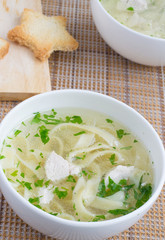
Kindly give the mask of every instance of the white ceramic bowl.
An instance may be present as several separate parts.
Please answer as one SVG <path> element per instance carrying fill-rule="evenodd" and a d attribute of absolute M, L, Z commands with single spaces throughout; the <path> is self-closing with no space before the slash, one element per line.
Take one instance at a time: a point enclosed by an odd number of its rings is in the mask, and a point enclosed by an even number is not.
<path fill-rule="evenodd" d="M 152 205 L 158 196 L 164 183 L 165 169 L 165 157 L 163 145 L 158 135 L 152 127 L 141 115 L 131 108 L 123 103 L 110 97 L 97 93 L 80 90 L 59 90 L 38 95 L 30 98 L 17 105 L 14 109 L 10 111 L 1 123 L 0 128 L 0 148 L 4 139 L 8 134 L 18 123 L 23 121 L 33 113 L 39 111 L 40 112 L 54 108 L 72 107 L 89 109 L 110 115 L 114 119 L 119 121 L 133 132 L 145 145 L 148 150 L 150 150 L 151 161 L 154 161 L 154 184 L 153 193 L 150 199 L 141 207 L 135 211 L 127 215 L 111 220 L 100 222 L 79 222 L 62 219 L 51 215 L 33 206 L 20 195 L 15 190 L 7 180 L 0 166 L 0 187 L 7 201 L 14 210 L 23 220 L 34 228 L 43 233 L 59 239 L 74 240 L 90 240 L 103 239 L 109 237 L 127 229 L 145 214 Z"/>
<path fill-rule="evenodd" d="M 126 58 L 135 62 L 146 65 L 158 66 L 165 65 L 165 39 L 161 39 L 153 37 L 148 36 L 137 32 L 127 27 L 120 23 L 111 16 L 104 8 L 99 0 L 91 0 L 91 6 L 93 18 L 96 26 L 99 32 L 106 43 L 110 46 L 117 52 Z"/>

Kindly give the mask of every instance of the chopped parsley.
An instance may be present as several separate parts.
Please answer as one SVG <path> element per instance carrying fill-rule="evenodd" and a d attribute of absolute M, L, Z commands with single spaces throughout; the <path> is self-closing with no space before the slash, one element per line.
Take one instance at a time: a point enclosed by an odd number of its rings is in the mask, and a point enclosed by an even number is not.
<path fill-rule="evenodd" d="M 25 182 L 24 185 L 28 190 L 31 190 L 32 189 L 31 184 L 33 183 Z"/>
<path fill-rule="evenodd" d="M 66 181 L 69 182 L 76 182 L 75 178 L 71 175 L 69 175 Z"/>
<path fill-rule="evenodd" d="M 38 133 L 33 136 L 35 137 L 40 137 Z"/>
<path fill-rule="evenodd" d="M 75 187 L 76 186 L 72 186 L 71 189 L 73 191 Z"/>
<path fill-rule="evenodd" d="M 117 164 L 115 162 L 115 154 L 112 154 L 110 158 L 109 159 L 112 165 L 113 165 Z"/>
<path fill-rule="evenodd" d="M 39 170 L 37 169 L 41 168 L 41 162 L 39 162 L 39 163 L 35 169 L 35 170 Z"/>
<path fill-rule="evenodd" d="M 25 138 L 28 138 L 30 135 L 30 133 L 28 133 Z"/>
<path fill-rule="evenodd" d="M 78 136 L 86 133 L 85 131 L 81 131 L 79 132 L 74 134 L 74 136 Z"/>
<path fill-rule="evenodd" d="M 31 184 L 32 186 L 32 183 L 23 181 L 19 181 L 17 178 L 16 181 L 22 185 L 22 186 L 28 188 L 26 189 L 31 190 L 32 189 Z"/>
<path fill-rule="evenodd" d="M 71 117 L 67 116 L 66 118 L 66 122 L 76 123 L 81 124 L 83 122 L 81 117 L 79 116 L 73 116 Z"/>
<path fill-rule="evenodd" d="M 25 174 L 23 172 L 19 175 L 23 178 L 25 177 Z"/>
<path fill-rule="evenodd" d="M 21 152 L 23 152 L 21 148 L 16 148 Z"/>
<path fill-rule="evenodd" d="M 128 150 L 132 149 L 132 146 L 129 146 L 120 148 L 122 150 Z"/>
<path fill-rule="evenodd" d="M 23 121 L 21 124 L 25 126 L 26 126 L 26 125 Z"/>
<path fill-rule="evenodd" d="M 105 215 L 98 215 L 91 221 L 96 222 L 103 219 L 105 220 Z"/>
<path fill-rule="evenodd" d="M 19 160 L 16 166 L 17 169 L 20 164 L 20 162 Z"/>
<path fill-rule="evenodd" d="M 127 10 L 130 11 L 134 11 L 134 8 L 132 7 L 128 7 Z"/>
<path fill-rule="evenodd" d="M 34 113 L 35 115 L 31 122 L 31 124 L 38 123 L 42 120 L 40 118 L 41 116 L 39 112 L 36 113 Z"/>
<path fill-rule="evenodd" d="M 106 122 L 108 123 L 112 123 L 114 122 L 110 119 L 106 119 Z"/>
<path fill-rule="evenodd" d="M 4 159 L 6 157 L 4 155 L 0 155 L 0 160 Z"/>
<path fill-rule="evenodd" d="M 31 149 L 30 152 L 34 152 L 34 149 Z"/>
<path fill-rule="evenodd" d="M 86 154 L 84 154 L 84 155 L 80 157 L 81 156 L 75 156 L 75 159 L 79 159 L 84 160 L 86 156 Z"/>
<path fill-rule="evenodd" d="M 109 210 L 108 212 L 114 215 L 125 215 L 129 213 L 130 213 L 136 209 L 134 208 L 130 207 L 132 208 L 124 209 L 119 209 Z"/>
<path fill-rule="evenodd" d="M 73 208 L 76 212 L 76 207 L 74 202 L 73 207 Z"/>
<path fill-rule="evenodd" d="M 138 208 L 142 206 L 145 202 L 147 202 L 150 197 L 152 193 L 152 188 L 151 184 L 147 184 L 143 186 L 142 184 L 143 178 L 143 174 L 140 179 L 139 184 L 137 191 L 135 189 L 134 192 L 134 197 L 137 201 L 136 204 L 136 208 Z"/>
<path fill-rule="evenodd" d="M 63 191 L 60 191 L 58 187 L 57 186 L 53 192 L 53 193 L 57 195 L 59 199 L 64 199 L 68 194 L 67 190 Z"/>
<path fill-rule="evenodd" d="M 134 138 L 134 143 L 137 143 L 139 141 L 135 139 Z"/>
<path fill-rule="evenodd" d="M 124 135 L 129 135 L 131 133 L 127 133 L 122 129 L 118 129 L 120 130 L 116 130 L 117 136 L 119 139 L 122 139 Z"/>
<path fill-rule="evenodd" d="M 20 130 L 16 130 L 14 133 L 14 135 L 15 137 L 19 135 L 22 131 Z"/>
<path fill-rule="evenodd" d="M 48 129 L 43 125 L 39 127 L 39 131 L 42 142 L 45 144 L 48 142 L 49 142 L 50 138 L 49 138 L 48 134 L 50 130 Z"/>
<path fill-rule="evenodd" d="M 12 174 L 11 172 L 11 176 L 16 177 L 18 174 L 18 170 L 15 170 Z"/>
<path fill-rule="evenodd" d="M 28 201 L 36 207 L 40 209 L 41 209 L 43 208 L 39 205 L 40 201 L 40 197 L 35 197 L 37 198 L 29 198 L 29 200 Z"/>
<path fill-rule="evenodd" d="M 105 181 L 106 180 L 102 179 L 99 185 L 98 190 L 97 196 L 102 197 L 102 198 L 110 196 L 116 193 L 117 192 L 122 190 L 123 191 L 126 193 L 132 188 L 133 188 L 134 184 L 130 185 L 127 185 L 127 181 L 124 179 L 120 180 L 120 181 L 117 185 L 109 176 L 109 182 L 106 189 L 105 182 Z"/>
<path fill-rule="evenodd" d="M 42 159 L 43 157 L 43 153 L 41 151 L 40 156 Z"/>
<path fill-rule="evenodd" d="M 43 185 L 44 179 L 40 180 L 38 180 L 34 183 L 35 187 L 43 187 Z"/>
<path fill-rule="evenodd" d="M 57 216 L 58 214 L 59 213 L 54 213 L 50 212 L 49 214 L 54 215 L 52 216 Z"/>
<path fill-rule="evenodd" d="M 29 198 L 29 200 L 28 201 L 33 204 L 35 203 L 39 204 L 40 202 L 40 197 L 35 197 L 37 198 Z"/>
<path fill-rule="evenodd" d="M 15 182 L 11 179 L 9 178 L 8 177 L 8 181 L 12 182 L 13 183 Z"/>
<path fill-rule="evenodd" d="M 6 137 L 11 140 L 12 139 L 14 139 L 8 136 Z"/>
<path fill-rule="evenodd" d="M 44 184 L 47 188 L 49 186 L 50 182 L 50 180 L 46 181 Z"/>
<path fill-rule="evenodd" d="M 6 145 L 6 147 L 11 147 L 11 145 Z"/>

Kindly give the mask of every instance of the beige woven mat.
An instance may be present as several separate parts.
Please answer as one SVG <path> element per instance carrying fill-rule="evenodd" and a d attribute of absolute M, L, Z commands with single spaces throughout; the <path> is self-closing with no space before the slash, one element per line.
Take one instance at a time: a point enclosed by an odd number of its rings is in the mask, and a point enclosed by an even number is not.
<path fill-rule="evenodd" d="M 165 118 L 164 99 L 163 86 L 164 72 L 165 68 L 153 67 L 146 67 L 131 62 L 121 57 L 104 43 L 96 29 L 92 20 L 89 0 L 42 0 L 44 14 L 51 15 L 62 15 L 67 17 L 68 21 L 68 29 L 73 34 L 80 44 L 78 51 L 71 53 L 54 53 L 50 59 L 50 68 L 53 90 L 57 89 L 72 88 L 87 89 L 103 93 L 121 100 L 131 106 L 143 115 L 153 126 L 157 131 L 165 144 Z M 146 239 L 153 240 L 165 240 L 165 186 L 158 199 L 150 211 L 136 224 L 126 231 L 109 239 L 122 240 Z M 26 239 L 24 240 L 32 239 L 41 240 L 52 239 L 39 233 L 24 223 L 9 207 L 1 193 L 0 194 L 0 239 L 19 240 Z M 2 119 L 5 115 L 10 110 L 18 103 L 16 102 L 0 102 L 0 118 Z"/>

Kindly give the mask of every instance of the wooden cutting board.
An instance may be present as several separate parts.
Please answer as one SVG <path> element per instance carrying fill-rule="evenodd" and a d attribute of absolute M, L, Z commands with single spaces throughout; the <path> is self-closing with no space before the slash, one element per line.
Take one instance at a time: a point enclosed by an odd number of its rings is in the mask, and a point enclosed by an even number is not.
<path fill-rule="evenodd" d="M 42 63 L 34 57 L 33 53 L 27 48 L 12 42 L 10 42 L 10 47 L 9 52 L 0 62 L 0 100 L 22 100 L 36 94 L 51 90 L 50 76 L 49 71 L 48 61 Z M 0 0 L 0 37 L 7 40 L 7 34 L 9 30 L 20 24 L 20 17 L 23 10 L 25 8 L 33 9 L 38 11 L 42 11 L 41 0 Z"/>

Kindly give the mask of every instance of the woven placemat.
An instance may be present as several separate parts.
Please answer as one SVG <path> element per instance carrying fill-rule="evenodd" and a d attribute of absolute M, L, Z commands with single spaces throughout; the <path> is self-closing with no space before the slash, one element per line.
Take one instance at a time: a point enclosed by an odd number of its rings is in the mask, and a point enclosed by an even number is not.
<path fill-rule="evenodd" d="M 50 59 L 50 70 L 53 90 L 57 89 L 76 88 L 90 90 L 106 94 L 126 103 L 135 109 L 145 117 L 153 126 L 159 134 L 165 144 L 165 120 L 164 97 L 163 85 L 165 68 L 155 67 L 147 67 L 133 63 L 121 57 L 109 47 L 105 43 L 100 36 L 96 29 L 92 19 L 89 0 L 42 0 L 43 12 L 48 15 L 62 15 L 68 18 L 67 27 L 71 34 L 79 41 L 80 47 L 76 52 L 70 53 L 65 53 L 61 52 L 53 53 Z M 121 240 L 147 239 L 152 240 L 165 240 L 165 185 L 161 194 L 152 208 L 139 222 L 126 231 L 108 239 Z M 36 231 L 22 221 L 11 209 L 0 192 L 0 239 L 20 240 L 25 239 L 34 239 L 41 240 L 52 239 Z M 0 120 L 19 102 L 0 102 Z"/>

